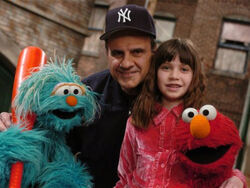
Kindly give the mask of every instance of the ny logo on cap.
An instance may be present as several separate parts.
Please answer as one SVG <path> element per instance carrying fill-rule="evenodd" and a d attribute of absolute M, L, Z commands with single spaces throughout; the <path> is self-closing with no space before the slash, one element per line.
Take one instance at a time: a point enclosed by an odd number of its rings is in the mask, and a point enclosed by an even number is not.
<path fill-rule="evenodd" d="M 131 21 L 130 16 L 130 12 L 132 11 L 128 10 L 128 8 L 126 8 L 124 12 L 121 8 L 118 13 L 119 17 L 118 18 L 118 22 L 122 21 L 121 20 L 121 16 L 123 19 L 123 23 L 127 21 L 125 20 Z"/>

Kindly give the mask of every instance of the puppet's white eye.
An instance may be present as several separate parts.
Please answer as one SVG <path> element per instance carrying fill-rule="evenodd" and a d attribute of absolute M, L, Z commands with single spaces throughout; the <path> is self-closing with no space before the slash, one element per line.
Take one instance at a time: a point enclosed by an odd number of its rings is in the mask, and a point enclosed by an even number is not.
<path fill-rule="evenodd" d="M 81 87 L 76 85 L 72 85 L 74 86 L 70 86 L 70 93 L 76 95 L 83 95 L 83 91 Z"/>
<path fill-rule="evenodd" d="M 200 110 L 200 114 L 204 115 L 208 120 L 212 120 L 216 118 L 217 114 L 217 112 L 214 106 L 210 105 L 206 105 L 202 106 Z"/>
<path fill-rule="evenodd" d="M 51 95 L 56 95 L 60 96 L 67 95 L 84 95 L 86 91 L 84 87 L 85 86 L 78 85 L 80 84 L 72 83 L 62 83 L 64 82 L 57 84 L 54 88 Z"/>
<path fill-rule="evenodd" d="M 192 119 L 194 116 L 198 114 L 198 111 L 196 109 L 192 108 L 188 108 L 184 110 L 182 114 L 182 118 L 184 122 L 189 123 Z"/>
<path fill-rule="evenodd" d="M 70 93 L 70 86 L 64 85 L 66 86 L 62 86 L 56 89 L 54 93 L 54 95 L 56 95 L 60 96 L 67 95 Z"/>

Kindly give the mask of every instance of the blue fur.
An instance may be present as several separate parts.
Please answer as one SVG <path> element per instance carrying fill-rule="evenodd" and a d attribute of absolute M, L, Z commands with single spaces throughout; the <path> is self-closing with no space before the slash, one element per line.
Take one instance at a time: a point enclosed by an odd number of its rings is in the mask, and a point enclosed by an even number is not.
<path fill-rule="evenodd" d="M 14 101 L 14 105 L 18 119 L 21 123 L 21 117 L 26 117 L 30 111 L 35 113 L 37 117 L 36 122 L 32 131 L 24 131 L 18 126 L 14 126 L 6 131 L 0 133 L 0 188 L 7 187 L 9 179 L 10 169 L 11 164 L 17 161 L 23 161 L 25 167 L 22 184 L 23 187 L 39 185 L 39 187 L 48 188 L 58 187 L 63 188 L 77 188 L 83 187 L 85 188 L 92 187 L 91 178 L 86 167 L 75 160 L 69 148 L 65 143 L 65 134 L 71 129 L 76 126 L 81 126 L 82 121 L 86 124 L 92 121 L 97 110 L 97 106 L 95 98 L 96 93 L 88 90 L 86 86 L 81 83 L 79 75 L 78 77 L 72 67 L 72 60 L 63 59 L 61 63 L 56 58 L 53 63 L 49 63 L 42 68 L 37 72 L 32 73 L 30 77 L 23 81 L 18 94 Z M 77 99 L 77 105 L 73 106 L 68 105 L 66 101 L 67 95 L 52 95 L 52 91 L 56 85 L 62 83 L 75 83 L 85 88 L 86 92 L 84 95 L 74 95 Z M 53 114 L 53 110 L 60 110 L 64 112 L 77 112 L 73 118 L 69 119 L 62 119 Z"/>
<path fill-rule="evenodd" d="M 42 155 L 42 151 L 37 147 L 41 142 L 46 143 L 48 142 L 47 138 L 45 137 L 46 131 L 35 131 L 33 130 L 28 132 L 26 131 L 21 133 L 22 129 L 18 126 L 14 126 L 5 131 L 0 133 L 0 159 L 1 157 L 0 164 L 0 188 L 6 188 L 8 184 L 8 180 L 10 173 L 10 168 L 12 164 L 18 161 L 23 161 L 25 168 L 28 167 L 30 175 L 27 177 L 27 181 L 31 182 L 38 174 L 41 169 L 39 159 Z"/>

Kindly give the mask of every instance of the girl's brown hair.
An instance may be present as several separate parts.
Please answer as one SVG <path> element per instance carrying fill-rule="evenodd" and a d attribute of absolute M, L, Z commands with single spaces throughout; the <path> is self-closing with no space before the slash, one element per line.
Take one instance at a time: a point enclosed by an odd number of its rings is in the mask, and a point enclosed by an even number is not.
<path fill-rule="evenodd" d="M 193 76 L 189 89 L 183 97 L 184 104 L 184 108 L 189 107 L 193 107 L 197 108 L 201 105 L 204 94 L 205 86 L 205 78 L 203 74 L 201 69 L 201 65 L 200 61 L 198 57 L 198 53 L 193 44 L 189 39 L 183 39 L 175 38 L 162 43 L 156 51 L 152 59 L 149 71 L 144 81 L 141 92 L 138 97 L 133 106 L 132 113 L 132 122 L 134 126 L 142 128 L 147 128 L 150 122 L 153 118 L 161 109 L 155 108 L 155 104 L 161 100 L 162 95 L 158 88 L 157 83 L 157 73 L 158 69 L 162 63 L 166 62 L 171 62 L 178 54 L 181 62 L 190 66 L 193 72 Z"/>

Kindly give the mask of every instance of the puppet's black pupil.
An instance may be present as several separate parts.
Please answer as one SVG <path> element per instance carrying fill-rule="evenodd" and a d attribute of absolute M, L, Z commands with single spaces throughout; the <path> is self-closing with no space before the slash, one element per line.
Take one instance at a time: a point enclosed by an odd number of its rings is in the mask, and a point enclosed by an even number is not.
<path fill-rule="evenodd" d="M 194 118 L 194 113 L 193 112 L 189 112 L 188 115 L 188 117 L 192 118 L 193 116 Z"/>
<path fill-rule="evenodd" d="M 203 115 L 207 116 L 209 113 L 209 111 L 208 110 L 204 110 L 203 113 Z"/>
<path fill-rule="evenodd" d="M 65 95 L 69 93 L 69 90 L 67 89 L 65 89 L 64 92 Z"/>
<path fill-rule="evenodd" d="M 74 95 L 75 93 L 76 95 L 79 93 L 78 89 L 75 89 L 74 91 Z"/>

